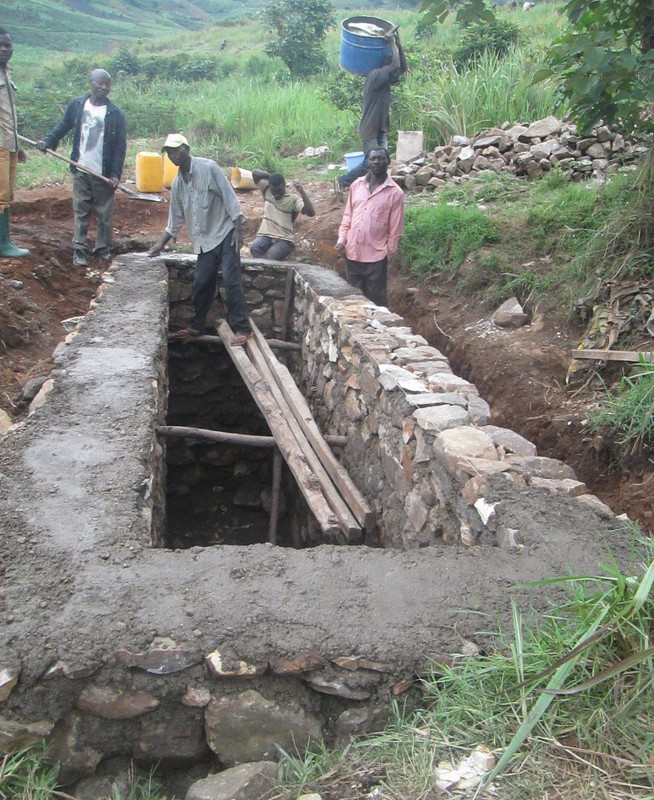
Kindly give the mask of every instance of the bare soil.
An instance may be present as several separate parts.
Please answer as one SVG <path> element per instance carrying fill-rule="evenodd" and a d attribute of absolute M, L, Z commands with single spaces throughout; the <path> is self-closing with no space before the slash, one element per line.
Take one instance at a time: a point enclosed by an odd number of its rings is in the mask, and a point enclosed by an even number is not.
<path fill-rule="evenodd" d="M 517 330 L 500 330 L 490 323 L 491 310 L 478 298 L 462 296 L 451 284 L 435 285 L 434 279 L 422 281 L 397 265 L 390 265 L 389 304 L 392 310 L 405 317 L 412 328 L 448 355 L 456 373 L 474 382 L 493 409 L 494 423 L 517 430 L 536 444 L 540 454 L 556 457 L 570 464 L 591 490 L 618 513 L 625 513 L 651 533 L 654 523 L 651 498 L 654 494 L 654 457 L 647 452 L 626 460 L 617 458 L 615 447 L 599 435 L 585 433 L 584 424 L 589 410 L 597 405 L 602 392 L 599 382 L 588 381 L 588 372 L 566 385 L 570 353 L 582 334 L 581 328 L 558 326 L 542 307 L 533 309 L 531 324 Z M 23 259 L 0 259 L 0 405 L 11 417 L 20 417 L 26 406 L 20 395 L 27 380 L 50 372 L 52 351 L 66 333 L 61 320 L 84 314 L 98 287 L 104 262 L 92 259 L 88 269 L 73 268 L 71 244 L 73 221 L 70 185 L 20 191 L 10 213 L 13 242 L 31 250 Z M 343 266 L 329 250 L 334 245 L 342 210 L 327 182 L 305 181 L 305 187 L 316 208 L 316 217 L 298 220 L 295 258 L 343 272 Z M 135 200 L 118 191 L 115 218 L 115 253 L 145 250 L 161 235 L 167 220 L 168 204 Z M 246 243 L 254 237 L 262 205 L 258 192 L 239 192 L 247 224 Z"/>

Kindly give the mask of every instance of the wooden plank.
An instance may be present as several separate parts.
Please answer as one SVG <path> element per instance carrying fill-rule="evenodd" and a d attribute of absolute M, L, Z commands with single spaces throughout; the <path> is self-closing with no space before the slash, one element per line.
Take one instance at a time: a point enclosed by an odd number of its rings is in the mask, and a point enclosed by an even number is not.
<path fill-rule="evenodd" d="M 638 363 L 642 357 L 645 361 L 650 362 L 654 361 L 654 351 L 625 351 L 609 350 L 587 349 L 572 350 L 571 356 L 575 359 L 583 359 L 612 361 L 631 362 Z"/>
<path fill-rule="evenodd" d="M 315 421 L 308 405 L 288 369 L 276 359 L 258 328 L 253 323 L 254 338 L 266 359 L 278 386 L 307 439 L 324 467 L 327 471 L 360 525 L 366 530 L 370 530 L 376 525 L 376 515 L 352 480 L 347 471 L 332 453 Z"/>
<path fill-rule="evenodd" d="M 362 531 L 355 517 L 335 486 L 329 473 L 323 466 L 320 460 L 305 436 L 302 429 L 279 388 L 272 370 L 255 337 L 246 344 L 247 352 L 258 371 L 268 382 L 272 394 L 284 414 L 286 420 L 296 440 L 298 449 L 302 452 L 315 476 L 319 481 L 328 504 L 340 522 L 341 528 L 349 541 L 361 538 Z"/>
<path fill-rule="evenodd" d="M 260 376 L 243 348 L 230 346 L 235 335 L 226 320 L 221 320 L 218 328 L 220 337 L 259 408 L 266 419 L 277 444 L 297 482 L 298 486 L 326 537 L 336 539 L 341 529 L 338 519 L 329 506 L 326 500 L 319 482 L 310 468 L 303 454 L 299 452 L 296 441 L 281 410 L 273 396 L 267 381 Z"/>
<path fill-rule="evenodd" d="M 241 446 L 249 446 L 271 448 L 275 448 L 275 441 L 274 436 L 244 434 L 181 426 L 158 426 L 156 430 L 159 434 L 173 438 L 189 438 L 234 444 Z M 326 436 L 326 440 L 331 447 L 343 447 L 347 445 L 347 436 Z"/>

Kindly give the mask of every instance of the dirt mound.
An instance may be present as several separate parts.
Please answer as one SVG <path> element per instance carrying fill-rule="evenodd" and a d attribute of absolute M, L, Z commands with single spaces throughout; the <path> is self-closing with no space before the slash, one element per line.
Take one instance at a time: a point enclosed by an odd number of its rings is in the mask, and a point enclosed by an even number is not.
<path fill-rule="evenodd" d="M 445 283 L 435 293 L 433 280 L 420 282 L 410 273 L 391 268 L 388 297 L 392 310 L 404 316 L 411 326 L 447 354 L 456 373 L 476 384 L 493 409 L 493 422 L 518 431 L 538 445 L 539 453 L 565 460 L 598 496 L 620 513 L 625 512 L 649 531 L 654 525 L 650 498 L 654 489 L 654 461 L 643 458 L 617 462 L 614 452 L 602 438 L 584 433 L 584 424 L 589 408 L 599 402 L 598 392 L 579 381 L 576 385 L 565 385 L 570 352 L 583 331 L 557 327 L 536 309 L 530 326 L 511 331 L 496 328 L 489 323 L 489 311 L 476 301 L 459 295 Z M 22 259 L 0 259 L 0 406 L 14 417 L 22 412 L 21 390 L 27 380 L 50 372 L 54 347 L 66 335 L 60 321 L 86 313 L 99 284 L 104 261 L 91 260 L 88 270 L 72 267 L 72 207 L 70 186 L 55 186 L 20 192 L 12 210 L 12 237 L 17 244 L 30 248 L 30 255 Z M 344 272 L 331 250 L 335 242 L 342 209 L 326 182 L 308 182 L 304 185 L 316 208 L 316 217 L 298 219 L 295 258 Z M 160 236 L 166 224 L 168 204 L 139 201 L 118 192 L 114 222 L 116 252 L 144 250 Z M 262 204 L 259 192 L 241 192 L 239 196 L 246 219 L 246 243 L 256 234 Z"/>

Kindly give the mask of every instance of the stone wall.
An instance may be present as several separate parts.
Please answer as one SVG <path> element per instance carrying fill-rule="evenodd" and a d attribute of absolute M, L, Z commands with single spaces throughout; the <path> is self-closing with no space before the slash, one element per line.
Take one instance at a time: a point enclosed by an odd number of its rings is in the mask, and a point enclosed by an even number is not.
<path fill-rule="evenodd" d="M 453 374 L 446 357 L 407 327 L 402 318 L 352 293 L 344 282 L 338 296 L 323 291 L 323 276 L 310 268 L 298 268 L 295 331 L 303 346 L 297 366 L 301 382 L 325 433 L 348 435 L 348 444 L 342 453 L 342 461 L 379 515 L 379 543 L 385 547 L 408 549 L 440 544 L 475 545 L 482 541 L 503 547 L 520 547 L 520 534 L 502 513 L 502 506 L 494 500 L 495 486 L 505 485 L 524 489 L 525 514 L 533 514 L 542 502 L 542 490 L 563 494 L 591 506 L 609 519 L 613 513 L 577 479 L 572 469 L 558 460 L 537 456 L 536 446 L 513 431 L 492 425 L 490 409 L 474 385 Z"/>

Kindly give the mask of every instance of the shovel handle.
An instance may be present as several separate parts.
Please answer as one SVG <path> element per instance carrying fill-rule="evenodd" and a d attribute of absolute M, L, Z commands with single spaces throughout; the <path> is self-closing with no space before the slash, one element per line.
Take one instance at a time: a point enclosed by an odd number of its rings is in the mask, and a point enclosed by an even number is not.
<path fill-rule="evenodd" d="M 45 153 L 49 154 L 87 173 L 96 177 L 113 186 L 113 184 L 111 180 L 105 176 L 95 171 L 76 162 L 71 159 L 48 148 L 46 148 Z M 21 135 L 16 136 L 19 140 L 37 147 L 37 142 Z"/>

